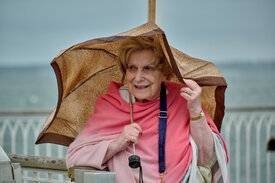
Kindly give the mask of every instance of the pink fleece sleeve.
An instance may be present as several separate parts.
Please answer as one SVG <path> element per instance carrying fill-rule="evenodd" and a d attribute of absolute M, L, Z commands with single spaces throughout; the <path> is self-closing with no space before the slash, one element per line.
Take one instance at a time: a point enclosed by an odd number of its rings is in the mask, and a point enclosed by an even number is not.
<path fill-rule="evenodd" d="M 208 113 L 207 113 L 205 109 L 203 108 L 207 122 L 209 127 L 211 128 L 212 132 L 216 133 L 220 138 L 222 141 L 224 146 L 225 154 L 226 152 L 227 162 L 229 161 L 229 160 L 227 148 L 224 140 L 222 136 L 219 132 L 215 124 Z"/>
<path fill-rule="evenodd" d="M 108 147 L 112 140 L 106 140 L 108 141 L 103 141 L 96 144 L 84 144 L 86 145 L 81 144 L 77 144 L 78 142 L 79 141 L 74 141 L 69 147 L 66 157 L 66 164 L 67 168 L 76 167 L 91 167 L 99 169 L 103 169 L 107 167 L 107 163 L 103 164 L 103 160 L 107 151 Z"/>

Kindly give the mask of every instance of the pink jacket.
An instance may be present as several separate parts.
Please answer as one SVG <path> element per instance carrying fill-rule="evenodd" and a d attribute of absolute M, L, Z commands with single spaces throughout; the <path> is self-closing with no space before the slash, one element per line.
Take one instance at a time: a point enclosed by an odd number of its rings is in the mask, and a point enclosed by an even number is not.
<path fill-rule="evenodd" d="M 132 144 L 124 150 L 117 154 L 105 164 L 102 162 L 105 156 L 109 143 L 119 136 L 122 131 L 124 126 L 130 124 L 130 111 L 129 104 L 121 98 L 118 89 L 123 85 L 118 83 L 112 82 L 106 94 L 99 97 L 96 103 L 95 110 L 90 116 L 84 127 L 75 140 L 69 147 L 67 154 L 67 167 L 84 166 L 89 166 L 102 169 L 108 166 L 109 170 L 116 172 L 117 183 L 131 183 L 138 182 L 138 169 L 131 169 L 128 164 L 128 157 L 133 154 Z M 165 148 L 166 168 L 164 177 L 166 182 L 171 183 L 179 182 L 184 175 L 192 159 L 192 149 L 189 139 L 190 131 L 189 122 L 190 118 L 185 99 L 179 95 L 182 86 L 174 83 L 164 83 L 168 91 L 167 98 L 167 109 L 168 113 L 166 135 L 166 144 Z M 133 120 L 141 126 L 143 135 L 139 136 L 138 144 L 136 144 L 136 154 L 141 157 L 141 163 L 143 170 L 143 176 L 144 182 L 160 182 L 160 178 L 158 168 L 158 132 L 159 118 L 158 118 L 160 99 L 144 103 L 133 103 Z M 213 132 L 217 133 L 222 139 L 215 125 L 207 113 L 205 112 L 208 124 Z"/>

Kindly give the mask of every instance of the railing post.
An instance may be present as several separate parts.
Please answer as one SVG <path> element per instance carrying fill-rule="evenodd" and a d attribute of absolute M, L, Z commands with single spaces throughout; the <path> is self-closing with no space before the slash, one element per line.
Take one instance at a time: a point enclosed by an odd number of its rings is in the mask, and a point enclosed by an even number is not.
<path fill-rule="evenodd" d="M 156 0 L 148 0 L 148 22 L 150 22 L 155 23 L 156 15 Z"/>
<path fill-rule="evenodd" d="M 74 169 L 74 179 L 75 183 L 87 183 L 91 182 L 98 183 L 105 182 L 112 183 L 116 183 L 116 174 L 115 172 L 103 171 L 90 170 L 84 169 Z"/>

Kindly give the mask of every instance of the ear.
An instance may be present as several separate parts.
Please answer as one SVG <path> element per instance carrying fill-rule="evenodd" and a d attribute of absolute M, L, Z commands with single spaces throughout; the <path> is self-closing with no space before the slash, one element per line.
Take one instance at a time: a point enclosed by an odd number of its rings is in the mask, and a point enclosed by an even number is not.
<path fill-rule="evenodd" d="M 166 81 L 168 79 L 167 75 L 163 75 L 163 77 L 162 81 Z"/>

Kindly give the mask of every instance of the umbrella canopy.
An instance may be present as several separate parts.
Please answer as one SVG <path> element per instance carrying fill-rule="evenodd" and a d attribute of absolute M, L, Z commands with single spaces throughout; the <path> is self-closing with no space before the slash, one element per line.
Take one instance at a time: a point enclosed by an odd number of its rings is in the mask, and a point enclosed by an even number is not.
<path fill-rule="evenodd" d="M 213 63 L 191 57 L 174 48 L 169 46 L 165 34 L 158 26 L 153 23 L 147 23 L 129 31 L 109 37 L 94 39 L 75 45 L 59 53 L 53 60 L 51 64 L 55 72 L 58 84 L 58 102 L 56 107 L 47 118 L 37 139 L 36 144 L 45 143 L 54 143 L 68 146 L 78 134 L 87 120 L 89 115 L 94 112 L 94 105 L 98 96 L 105 93 L 111 81 L 124 83 L 124 76 L 120 69 L 117 59 L 118 51 L 121 44 L 129 38 L 139 36 L 152 36 L 159 40 L 166 57 L 174 72 L 174 76 L 169 80 L 173 82 L 184 83 L 182 78 L 191 78 L 197 82 L 202 88 L 202 104 L 214 121 L 219 130 L 220 129 L 224 113 L 224 95 L 227 85 L 225 80 L 219 70 Z"/>

